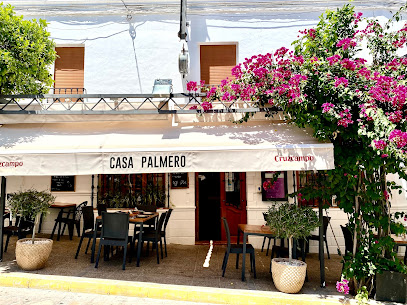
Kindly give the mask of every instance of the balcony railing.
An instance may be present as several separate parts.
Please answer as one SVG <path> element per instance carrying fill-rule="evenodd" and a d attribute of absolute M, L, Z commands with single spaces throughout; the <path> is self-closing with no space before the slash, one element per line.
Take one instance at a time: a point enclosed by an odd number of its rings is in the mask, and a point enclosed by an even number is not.
<path fill-rule="evenodd" d="M 99 115 L 104 114 L 114 115 L 119 114 L 192 114 L 213 113 L 237 113 L 260 112 L 268 111 L 267 109 L 257 106 L 256 103 L 247 101 L 219 102 L 213 103 L 213 108 L 206 110 L 202 107 L 202 99 L 206 95 L 201 93 L 172 93 L 170 94 L 55 94 L 33 95 L 0 95 L 0 114 L 40 114 L 45 115 L 84 114 L 88 115 L 95 114 Z"/>

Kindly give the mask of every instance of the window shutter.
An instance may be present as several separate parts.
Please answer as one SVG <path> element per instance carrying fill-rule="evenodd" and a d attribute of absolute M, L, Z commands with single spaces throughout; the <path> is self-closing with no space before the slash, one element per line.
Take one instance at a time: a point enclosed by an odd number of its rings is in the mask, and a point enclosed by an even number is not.
<path fill-rule="evenodd" d="M 59 57 L 56 59 L 55 66 L 54 78 L 55 82 L 54 84 L 54 88 L 69 88 L 69 91 L 60 91 L 54 93 L 69 94 L 82 94 L 83 92 L 82 88 L 84 87 L 84 47 L 56 47 L 56 52 Z M 70 88 L 75 88 L 75 90 L 70 91 Z M 80 88 L 82 90 L 77 91 L 76 88 Z"/>
<path fill-rule="evenodd" d="M 228 78 L 226 77 L 232 78 L 231 70 L 236 64 L 236 45 L 235 44 L 231 45 L 200 45 L 200 58 L 201 76 L 201 80 L 204 80 L 206 85 L 220 85 L 222 80 Z"/>

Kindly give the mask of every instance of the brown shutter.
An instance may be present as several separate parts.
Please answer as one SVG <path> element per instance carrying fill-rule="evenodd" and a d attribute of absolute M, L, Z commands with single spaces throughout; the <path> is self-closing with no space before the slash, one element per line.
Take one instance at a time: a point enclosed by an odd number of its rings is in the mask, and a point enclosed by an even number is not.
<path fill-rule="evenodd" d="M 84 47 L 56 47 L 56 51 L 58 56 L 55 63 L 55 69 L 54 78 L 55 82 L 54 87 L 57 88 L 84 88 Z M 61 91 L 55 93 L 68 94 L 80 94 L 84 92 L 82 90 L 78 91 L 76 90 L 71 92 L 69 91 L 65 92 Z"/>
<path fill-rule="evenodd" d="M 230 78 L 232 77 L 231 73 L 231 69 L 236 65 L 236 45 L 235 44 L 231 45 L 200 45 L 200 58 L 201 76 L 201 80 L 205 80 L 205 84 L 214 85 L 219 85 L 223 79 Z"/>

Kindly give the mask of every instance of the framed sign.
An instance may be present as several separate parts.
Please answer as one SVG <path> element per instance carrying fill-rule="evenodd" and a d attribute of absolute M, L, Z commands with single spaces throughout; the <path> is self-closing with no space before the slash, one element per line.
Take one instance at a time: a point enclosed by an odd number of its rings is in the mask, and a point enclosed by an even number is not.
<path fill-rule="evenodd" d="M 189 187 L 188 173 L 186 172 L 182 173 L 171 173 L 170 176 L 170 181 L 171 187 L 172 189 L 187 188 Z"/>
<path fill-rule="evenodd" d="M 262 186 L 261 184 L 262 192 L 262 201 L 287 201 L 288 199 L 287 174 L 286 171 L 280 173 L 278 177 L 273 180 L 275 172 L 271 171 L 261 172 L 262 180 Z M 268 183 L 264 183 L 269 181 L 269 186 L 265 188 L 264 185 Z M 271 186 L 271 184 L 274 180 L 274 182 Z"/>
<path fill-rule="evenodd" d="M 58 192 L 74 192 L 75 190 L 75 176 L 51 176 L 51 191 Z"/>

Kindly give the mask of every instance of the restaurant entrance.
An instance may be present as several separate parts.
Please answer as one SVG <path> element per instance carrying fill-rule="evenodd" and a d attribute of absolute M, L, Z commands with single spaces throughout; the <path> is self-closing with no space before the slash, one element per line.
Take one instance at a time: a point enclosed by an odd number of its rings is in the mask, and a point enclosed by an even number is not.
<path fill-rule="evenodd" d="M 230 230 L 232 242 L 236 242 L 237 236 L 237 229 L 238 223 L 247 223 L 246 200 L 246 173 L 230 172 L 223 173 L 201 172 L 196 174 L 196 204 L 197 208 L 196 227 L 196 241 L 201 242 L 208 242 L 212 240 L 215 242 L 226 243 L 227 239 L 222 224 L 221 218 L 225 217 L 228 222 Z"/>

